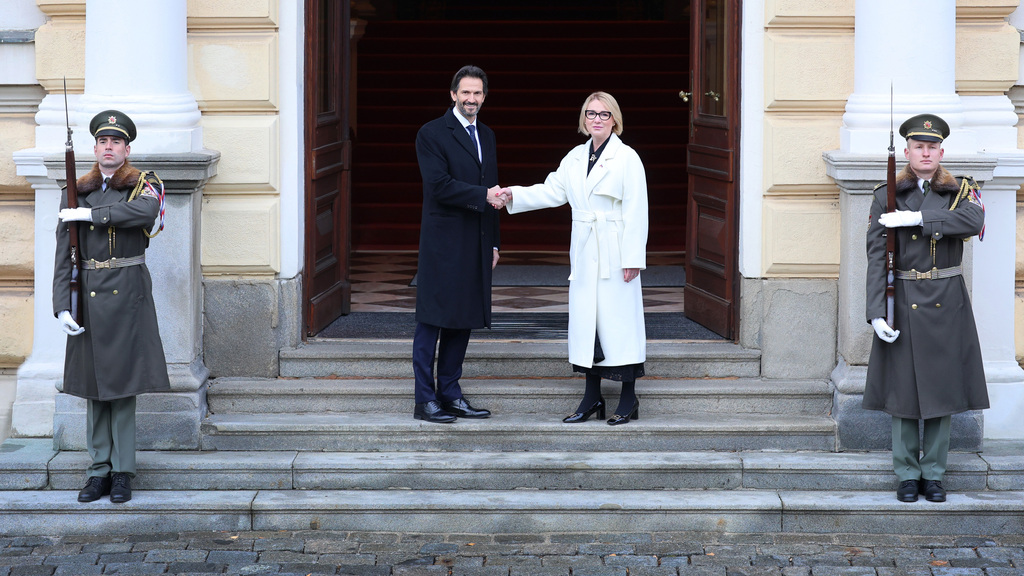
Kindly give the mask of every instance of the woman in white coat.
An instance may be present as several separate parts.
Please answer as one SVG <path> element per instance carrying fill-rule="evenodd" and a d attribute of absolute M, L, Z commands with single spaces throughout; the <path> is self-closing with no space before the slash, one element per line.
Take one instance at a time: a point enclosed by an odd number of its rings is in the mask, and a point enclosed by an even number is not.
<path fill-rule="evenodd" d="M 639 155 L 618 138 L 624 128 L 619 105 L 609 93 L 597 92 L 587 97 L 579 115 L 579 132 L 590 136 L 587 142 L 571 150 L 543 183 L 527 187 L 513 186 L 506 207 L 510 214 L 570 204 L 572 211 L 569 289 L 569 360 L 575 371 L 586 374 L 586 387 L 583 399 L 575 412 L 562 421 L 569 423 L 584 422 L 595 413 L 605 418 L 605 405 L 600 386 L 602 378 L 622 382 L 622 391 L 613 417 L 606 422 L 610 425 L 624 424 L 639 417 L 639 401 L 635 393 L 635 380 L 644 375 L 646 340 L 640 272 L 646 267 L 646 246 L 648 234 L 648 204 L 645 171 Z"/>

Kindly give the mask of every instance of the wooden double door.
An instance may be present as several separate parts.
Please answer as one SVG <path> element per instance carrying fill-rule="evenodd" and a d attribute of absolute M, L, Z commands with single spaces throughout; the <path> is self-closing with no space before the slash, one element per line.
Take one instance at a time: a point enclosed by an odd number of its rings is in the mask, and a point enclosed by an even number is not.
<path fill-rule="evenodd" d="M 651 250 L 685 251 L 687 279 L 685 303 L 686 315 L 730 339 L 736 332 L 737 264 L 738 81 L 740 0 L 675 0 L 677 16 L 669 25 L 677 30 L 670 55 L 661 71 L 647 59 L 594 52 L 592 45 L 576 55 L 548 59 L 562 70 L 594 69 L 594 78 L 572 84 L 572 104 L 561 103 L 557 94 L 561 73 L 536 66 L 513 67 L 522 54 L 547 48 L 543 39 L 517 41 L 519 52 L 476 63 L 489 70 L 508 64 L 514 68 L 492 75 L 492 86 L 503 80 L 503 91 L 488 99 L 486 122 L 499 133 L 499 164 L 505 154 L 512 169 L 499 165 L 500 173 L 539 180 L 581 136 L 568 133 L 571 143 L 554 143 L 550 125 L 561 120 L 586 90 L 607 89 L 599 74 L 610 69 L 615 58 L 637 62 L 637 70 L 616 73 L 632 76 L 617 95 L 626 113 L 627 137 L 648 166 L 652 219 Z M 349 2 L 342 0 L 306 0 L 306 189 L 305 332 L 313 336 L 349 308 L 348 256 L 352 248 L 415 248 L 419 182 L 411 143 L 418 126 L 443 112 L 445 85 L 434 87 L 436 75 L 426 76 L 437 95 L 406 98 L 384 114 L 380 107 L 410 91 L 420 79 L 416 74 L 392 74 L 399 86 L 373 93 L 373 77 L 360 72 L 359 110 L 354 108 L 353 70 L 355 47 L 349 37 Z M 536 220 L 506 219 L 503 229 L 504 249 L 545 249 L 533 239 L 551 238 L 549 249 L 563 250 L 564 238 L 547 230 L 567 229 L 560 215 L 539 213 Z M 422 35 L 435 28 L 438 38 L 417 38 L 414 43 L 432 47 L 428 60 L 451 38 L 443 31 L 463 24 L 446 21 L 399 23 L 393 45 L 413 30 Z M 408 130 L 397 143 L 374 144 L 372 125 L 363 118 L 395 117 L 397 125 L 384 127 L 384 133 Z M 373 185 L 359 182 L 366 172 L 383 164 L 383 173 L 406 181 Z M 536 26 L 569 31 L 585 23 L 548 20 Z M 551 148 L 531 174 L 530 148 Z M 433 11 L 449 3 L 462 19 L 468 12 L 451 2 L 426 2 Z M 595 31 L 608 30 L 630 22 L 594 22 Z M 649 82 L 651 89 L 629 90 L 634 78 Z M 366 43 L 360 57 L 367 68 L 373 60 Z M 509 101 L 519 89 L 520 101 L 534 102 L 532 109 Z M 520 1 L 505 8 L 520 14 L 529 9 Z M 366 238 L 384 238 L 403 246 L 383 246 Z M 531 141 L 515 142 L 516 134 L 534 135 Z M 455 71 L 462 55 L 444 65 Z M 537 94 L 522 92 L 521 86 L 537 87 Z M 668 69 L 685 71 L 673 78 Z M 354 155 L 352 135 L 357 134 Z"/>

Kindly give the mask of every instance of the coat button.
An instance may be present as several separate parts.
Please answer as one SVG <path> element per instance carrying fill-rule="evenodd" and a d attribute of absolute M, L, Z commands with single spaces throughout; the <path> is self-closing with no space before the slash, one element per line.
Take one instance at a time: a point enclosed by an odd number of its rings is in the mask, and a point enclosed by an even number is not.
<path fill-rule="evenodd" d="M 918 238 L 919 237 L 915 234 L 913 235 L 912 236 L 912 240 L 917 240 Z"/>
<path fill-rule="evenodd" d="M 90 230 L 92 230 L 90 231 L 95 230 L 95 226 L 90 225 Z"/>
<path fill-rule="evenodd" d="M 936 308 L 940 308 L 941 307 L 941 303 L 936 303 Z"/>
<path fill-rule="evenodd" d="M 97 292 L 94 291 L 90 292 L 90 294 L 91 297 L 95 297 Z"/>
<path fill-rule="evenodd" d="M 113 290 L 113 295 L 117 295 L 118 294 L 118 290 L 114 289 L 116 290 Z"/>
<path fill-rule="evenodd" d="M 913 304 L 911 308 L 916 310 L 918 307 L 918 305 L 917 304 Z"/>

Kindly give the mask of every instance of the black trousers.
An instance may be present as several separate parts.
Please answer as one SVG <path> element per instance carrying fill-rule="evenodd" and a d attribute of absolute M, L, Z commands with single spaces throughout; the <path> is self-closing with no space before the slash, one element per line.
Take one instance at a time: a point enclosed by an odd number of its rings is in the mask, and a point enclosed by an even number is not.
<path fill-rule="evenodd" d="M 459 381 L 471 331 L 470 329 L 448 329 L 417 322 L 413 344 L 413 362 L 415 381 L 415 403 L 422 403 L 435 400 L 444 401 L 453 401 L 463 397 Z M 435 347 L 437 351 L 437 375 L 435 387 L 434 371 Z"/>

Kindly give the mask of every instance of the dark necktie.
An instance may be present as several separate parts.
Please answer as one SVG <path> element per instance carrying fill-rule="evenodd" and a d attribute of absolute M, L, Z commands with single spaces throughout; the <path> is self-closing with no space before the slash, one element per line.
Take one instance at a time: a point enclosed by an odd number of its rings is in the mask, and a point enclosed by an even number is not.
<path fill-rule="evenodd" d="M 478 160 L 481 160 L 478 142 L 475 133 L 477 128 L 473 125 L 468 125 L 467 128 L 469 132 L 470 137 L 474 147 L 474 151 L 476 151 L 478 156 Z"/>
<path fill-rule="evenodd" d="M 930 185 L 929 181 L 925 180 L 922 185 L 923 195 L 927 196 L 930 191 Z"/>
<path fill-rule="evenodd" d="M 102 186 L 102 190 L 104 191 L 108 188 L 110 179 L 111 178 L 107 177 L 103 180 Z"/>

